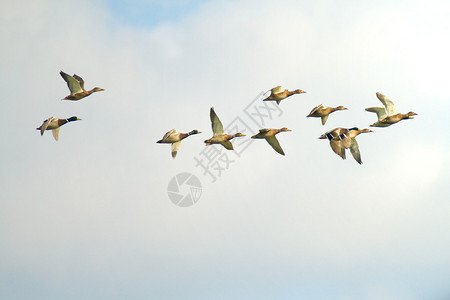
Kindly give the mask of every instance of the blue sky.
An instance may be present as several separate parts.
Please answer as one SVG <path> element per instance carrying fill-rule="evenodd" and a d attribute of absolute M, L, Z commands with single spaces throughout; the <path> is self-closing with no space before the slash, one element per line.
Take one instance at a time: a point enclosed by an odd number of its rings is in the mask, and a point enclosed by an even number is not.
<path fill-rule="evenodd" d="M 0 48 L 1 123 L 0 216 L 0 297 L 7 299 L 331 299 L 445 299 L 449 297 L 450 260 L 449 217 L 450 144 L 447 138 L 450 125 L 444 113 L 450 109 L 447 87 L 450 45 L 448 38 L 448 4 L 444 1 L 357 1 L 342 3 L 331 1 L 133 1 L 73 2 L 43 0 L 22 2 L 5 0 L 0 5 L 0 36 L 5 46 Z M 213 181 L 195 164 L 205 147 L 203 141 L 212 136 L 208 110 L 213 106 L 225 127 L 239 118 L 252 132 L 260 128 L 246 113 L 246 108 L 262 105 L 257 96 L 275 86 L 308 91 L 283 101 L 278 115 L 265 120 L 264 126 L 293 129 L 277 136 L 287 156 L 278 155 L 265 141 L 255 141 L 240 153 L 245 144 L 235 143 L 236 153 L 221 151 L 234 161 Z M 418 117 L 358 137 L 363 163 L 359 166 L 350 156 L 344 161 L 331 152 L 328 142 L 316 138 L 334 127 L 368 127 L 376 118 L 363 108 L 380 105 L 376 91 L 391 97 L 400 112 L 416 111 Z M 194 206 L 182 208 L 171 203 L 167 191 L 168 181 L 181 172 L 192 172 L 202 183 L 202 196 Z M 83 77 L 87 88 L 99 86 L 106 89 L 78 102 L 60 101 L 69 91 L 59 74 L 60 70 Z M 170 146 L 155 143 L 172 127 L 184 133 L 197 128 L 204 133 L 185 139 L 175 160 L 170 157 Z M 65 118 L 75 115 L 83 120 L 62 126 L 58 143 L 48 131 L 41 137 L 36 128 L 49 116 Z M 345 105 L 349 110 L 331 115 L 324 127 L 319 120 L 304 117 L 319 103 L 329 106 Z"/>
<path fill-rule="evenodd" d="M 134 0 L 132 1 L 105 1 L 105 5 L 108 11 L 113 15 L 115 20 L 125 25 L 129 25 L 139 27 L 143 27 L 148 29 L 159 25 L 162 23 L 172 23 L 177 22 L 184 18 L 188 15 L 195 12 L 197 8 L 208 1 L 195 1 L 184 0 L 164 1 L 156 1 Z"/>

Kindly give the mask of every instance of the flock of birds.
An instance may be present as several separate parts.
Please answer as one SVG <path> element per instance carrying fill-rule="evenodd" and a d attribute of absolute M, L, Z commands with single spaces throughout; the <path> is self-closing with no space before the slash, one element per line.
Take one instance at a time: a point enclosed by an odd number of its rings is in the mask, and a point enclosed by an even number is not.
<path fill-rule="evenodd" d="M 348 128 L 337 127 L 321 135 L 318 139 L 328 139 L 332 150 L 344 160 L 346 157 L 346 149 L 350 149 L 351 154 L 358 163 L 362 163 L 359 147 L 355 137 L 362 133 L 374 132 L 369 129 L 360 129 L 356 127 Z M 387 127 L 402 120 L 411 119 L 417 114 L 411 111 L 405 114 L 397 113 L 394 103 L 386 96 L 377 91 L 376 96 L 380 100 L 384 107 L 370 107 L 365 109 L 366 111 L 373 112 L 377 114 L 378 121 L 371 125 L 371 127 Z M 236 137 L 246 136 L 239 132 L 232 135 L 224 133 L 223 125 L 212 107 L 210 110 L 210 118 L 212 127 L 213 135 L 210 139 L 204 141 L 206 146 L 214 144 L 220 144 L 228 150 L 233 150 L 233 146 L 230 140 Z M 84 87 L 84 80 L 80 77 L 76 75 L 71 76 L 61 71 L 60 74 L 67 84 L 71 93 L 61 100 L 77 101 L 90 95 L 95 92 L 104 91 L 104 89 L 97 87 L 87 91 Z M 171 153 L 173 158 L 175 158 L 179 150 L 182 140 L 189 136 L 201 133 L 201 131 L 193 130 L 187 133 L 180 133 L 176 129 L 172 129 L 163 136 L 163 138 L 156 143 L 162 143 L 171 144 Z M 284 127 L 279 129 L 267 128 L 260 129 L 258 134 L 252 136 L 253 139 L 264 139 L 271 145 L 274 150 L 284 156 L 285 154 L 275 135 L 281 132 L 292 131 Z M 74 116 L 66 119 L 60 119 L 51 117 L 44 121 L 42 125 L 36 129 L 43 133 L 47 130 L 51 130 L 56 141 L 58 141 L 60 127 L 69 122 L 80 120 L 82 119 Z M 343 106 L 331 107 L 327 107 L 320 104 L 312 109 L 307 117 L 314 117 L 321 118 L 322 125 L 324 126 L 330 114 L 336 111 L 348 109 Z M 270 95 L 262 101 L 275 101 L 279 105 L 281 101 L 293 95 L 298 94 L 307 93 L 299 89 L 291 91 L 283 90 L 281 86 L 277 86 L 270 90 Z"/>

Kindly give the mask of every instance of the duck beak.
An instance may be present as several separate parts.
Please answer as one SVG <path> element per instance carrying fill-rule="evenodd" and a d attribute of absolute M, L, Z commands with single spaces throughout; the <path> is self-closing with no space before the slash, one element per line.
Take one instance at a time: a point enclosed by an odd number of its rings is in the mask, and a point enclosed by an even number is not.
<path fill-rule="evenodd" d="M 82 119 L 77 117 L 77 120 L 82 120 Z"/>

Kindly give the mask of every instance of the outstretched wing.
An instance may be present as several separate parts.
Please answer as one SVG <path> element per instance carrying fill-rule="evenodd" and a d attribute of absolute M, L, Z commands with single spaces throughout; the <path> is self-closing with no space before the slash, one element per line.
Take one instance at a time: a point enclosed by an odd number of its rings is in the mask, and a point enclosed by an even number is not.
<path fill-rule="evenodd" d="M 321 119 L 322 125 L 326 125 L 325 124 L 327 120 L 329 115 L 324 115 L 326 116 L 322 116 Z"/>
<path fill-rule="evenodd" d="M 346 159 L 345 148 L 340 140 L 335 139 L 331 139 L 333 140 L 330 140 L 330 145 L 333 151 L 343 159 Z"/>
<path fill-rule="evenodd" d="M 58 141 L 59 137 L 59 135 L 60 127 L 53 129 L 52 132 L 53 136 L 56 141 Z"/>
<path fill-rule="evenodd" d="M 378 107 L 371 107 L 364 109 L 369 112 L 373 112 L 377 114 L 378 121 L 380 121 L 386 117 L 387 116 L 386 111 L 384 108 Z"/>
<path fill-rule="evenodd" d="M 56 118 L 53 117 L 51 117 L 49 118 L 43 122 L 43 123 L 40 128 L 41 136 L 42 136 L 44 132 L 48 127 L 53 120 Z"/>
<path fill-rule="evenodd" d="M 311 116 L 320 109 L 323 108 L 323 105 L 321 104 L 317 106 L 312 109 L 308 116 Z"/>
<path fill-rule="evenodd" d="M 83 91 L 79 81 L 73 77 L 61 71 L 60 70 L 60 74 L 66 82 L 72 95 L 76 94 Z"/>
<path fill-rule="evenodd" d="M 394 103 L 386 96 L 378 92 L 377 91 L 376 95 L 378 98 L 386 108 L 387 115 L 389 116 L 393 115 L 397 113 L 396 110 Z"/>
<path fill-rule="evenodd" d="M 211 106 L 210 112 L 210 116 L 212 127 L 213 134 L 214 136 L 223 134 L 224 133 L 223 128 L 223 126 L 220 120 L 216 114 L 213 108 Z"/>
<path fill-rule="evenodd" d="M 72 76 L 79 82 L 80 86 L 83 90 L 85 89 L 84 86 L 84 80 L 79 76 L 75 74 Z"/>
<path fill-rule="evenodd" d="M 226 141 L 222 143 L 221 144 L 228 150 L 233 150 L 233 146 L 231 142 L 230 141 Z"/>
<path fill-rule="evenodd" d="M 177 142 L 171 144 L 171 153 L 173 158 L 175 159 L 176 156 L 179 149 L 181 145 L 181 140 Z"/>
<path fill-rule="evenodd" d="M 285 154 L 278 141 L 276 137 L 274 136 L 270 136 L 265 138 L 266 140 L 272 147 L 275 151 L 283 155 L 285 155 Z"/>
<path fill-rule="evenodd" d="M 352 138 L 352 142 L 350 147 L 350 151 L 355 160 L 360 164 L 362 164 L 361 157 L 359 149 L 359 146 L 355 138 Z"/>
<path fill-rule="evenodd" d="M 271 89 L 271 95 L 278 94 L 282 92 L 283 92 L 283 90 L 281 86 L 277 86 Z"/>
<path fill-rule="evenodd" d="M 175 128 L 169 131 L 163 136 L 162 141 L 167 142 L 169 141 L 169 137 L 174 134 L 178 133 L 176 129 Z"/>

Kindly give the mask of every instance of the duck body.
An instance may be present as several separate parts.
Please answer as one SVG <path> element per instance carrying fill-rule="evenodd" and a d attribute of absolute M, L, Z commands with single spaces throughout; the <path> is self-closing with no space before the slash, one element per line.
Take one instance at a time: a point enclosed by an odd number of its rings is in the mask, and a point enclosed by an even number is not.
<path fill-rule="evenodd" d="M 250 138 L 255 139 L 264 139 L 271 145 L 274 150 L 282 155 L 286 155 L 285 154 L 278 141 L 275 135 L 281 132 L 290 131 L 292 131 L 291 130 L 285 127 L 284 127 L 280 129 L 271 129 L 267 128 L 261 129 L 258 131 L 260 132 Z"/>
<path fill-rule="evenodd" d="M 208 146 L 214 144 L 220 144 L 228 150 L 233 150 L 233 146 L 230 140 L 236 137 L 240 137 L 245 136 L 245 135 L 241 133 L 237 133 L 232 135 L 226 134 L 224 133 L 223 126 L 220 120 L 215 112 L 213 108 L 211 108 L 210 111 L 210 118 L 212 127 L 213 135 L 210 139 L 204 141 L 207 147 Z"/>
<path fill-rule="evenodd" d="M 51 130 L 55 140 L 58 141 L 59 137 L 59 131 L 61 126 L 69 122 L 76 121 L 81 119 L 75 116 L 74 116 L 67 119 L 62 119 L 51 117 L 44 121 L 43 120 L 43 124 L 39 127 L 35 129 L 40 130 L 42 136 L 46 129 L 47 130 Z"/>
<path fill-rule="evenodd" d="M 327 107 L 320 104 L 311 110 L 311 111 L 307 117 L 320 117 L 321 119 L 322 125 L 326 125 L 325 124 L 329 115 L 334 112 L 340 110 L 346 110 L 348 109 L 343 106 L 339 106 L 334 108 L 332 107 Z"/>
<path fill-rule="evenodd" d="M 162 139 L 157 141 L 157 143 L 161 143 L 172 144 L 171 149 L 171 153 L 173 158 L 175 158 L 179 149 L 181 145 L 181 141 L 189 136 L 201 133 L 201 131 L 195 130 L 193 130 L 188 133 L 179 133 L 176 129 L 172 129 L 164 135 Z"/>
<path fill-rule="evenodd" d="M 215 135 L 209 139 L 204 141 L 207 146 L 214 144 L 220 144 L 226 148 L 228 150 L 233 150 L 233 146 L 230 141 L 232 139 L 236 137 L 246 136 L 240 133 L 237 133 L 233 135 L 225 134 Z"/>
<path fill-rule="evenodd" d="M 377 114 L 378 121 L 371 125 L 371 127 L 387 127 L 393 124 L 397 123 L 402 120 L 409 119 L 413 119 L 413 115 L 419 115 L 411 111 L 405 114 L 397 113 L 394 103 L 386 96 L 378 92 L 376 94 L 377 98 L 381 101 L 384 107 L 370 107 L 365 109 L 366 111 L 373 112 Z"/>
<path fill-rule="evenodd" d="M 71 76 L 67 74 L 60 70 L 60 74 L 67 84 L 71 93 L 71 94 L 62 99 L 63 100 L 69 100 L 74 101 L 79 100 L 90 95 L 95 92 L 102 91 L 104 91 L 104 89 L 97 87 L 92 88 L 94 89 L 88 90 L 88 91 L 84 89 L 84 80 L 79 76 L 75 74 Z"/>
<path fill-rule="evenodd" d="M 284 90 L 283 90 L 281 86 L 278 86 L 271 89 L 271 94 L 266 98 L 262 100 L 265 101 L 277 101 L 275 102 L 279 105 L 281 101 L 292 95 L 297 94 L 306 93 L 305 91 L 298 89 L 292 91 Z"/>

